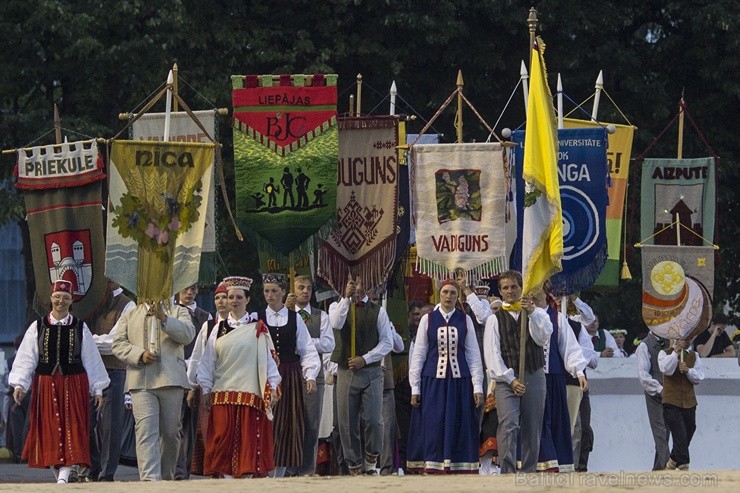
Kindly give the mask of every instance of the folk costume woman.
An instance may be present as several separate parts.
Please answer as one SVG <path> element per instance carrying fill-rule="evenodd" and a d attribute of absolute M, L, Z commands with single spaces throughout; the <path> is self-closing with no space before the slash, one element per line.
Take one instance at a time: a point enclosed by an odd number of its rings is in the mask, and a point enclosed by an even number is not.
<path fill-rule="evenodd" d="M 459 292 L 455 281 L 447 280 L 442 283 L 440 291 L 440 306 L 421 319 L 417 332 L 409 372 L 412 412 L 408 443 L 407 464 L 409 472 L 446 473 L 478 473 L 479 463 L 479 429 L 476 408 L 483 404 L 483 368 L 472 319 L 456 308 Z"/>
<path fill-rule="evenodd" d="M 30 428 L 21 459 L 28 460 L 29 467 L 40 468 L 53 467 L 59 484 L 68 482 L 72 466 L 90 467 L 89 418 L 90 395 L 94 395 L 96 409 L 103 405 L 102 391 L 111 383 L 90 331 L 86 324 L 69 313 L 72 302 L 72 283 L 62 280 L 53 283 L 51 289 L 51 313 L 30 325 L 17 352 L 9 378 L 9 384 L 14 387 L 13 398 L 19 406 L 24 394 L 31 389 Z"/>
<path fill-rule="evenodd" d="M 249 289 L 253 280 L 235 276 L 223 279 L 227 289 L 230 312 L 225 320 L 221 320 L 209 338 L 198 368 L 197 377 L 205 402 L 210 404 L 204 459 L 204 474 L 209 476 L 238 477 L 263 477 L 274 468 L 273 451 L 273 431 L 271 406 L 279 397 L 280 376 L 271 352 L 272 345 L 267 327 L 263 324 L 252 320 L 246 310 L 249 299 Z"/>
<path fill-rule="evenodd" d="M 281 388 L 282 398 L 276 405 L 274 410 L 275 448 L 274 454 L 276 470 L 275 477 L 283 477 L 286 469 L 301 467 L 303 455 L 303 441 L 305 425 L 303 398 L 303 384 L 309 394 L 317 391 L 316 379 L 321 367 L 321 361 L 305 322 L 294 310 L 290 310 L 283 304 L 286 295 L 285 276 L 281 274 L 263 274 L 263 293 L 268 306 L 256 314 L 257 318 L 269 327 L 270 335 L 274 344 L 278 359 L 278 366 L 282 381 Z"/>

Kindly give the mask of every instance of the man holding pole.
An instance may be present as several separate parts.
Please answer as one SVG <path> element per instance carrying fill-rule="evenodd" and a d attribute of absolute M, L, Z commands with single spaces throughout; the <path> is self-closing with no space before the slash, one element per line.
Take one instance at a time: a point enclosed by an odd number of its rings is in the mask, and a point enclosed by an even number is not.
<path fill-rule="evenodd" d="M 498 382 L 494 391 L 497 407 L 499 423 L 497 433 L 499 464 L 502 474 L 516 472 L 517 435 L 521 432 L 521 472 L 535 472 L 538 459 L 546 394 L 544 367 L 545 362 L 543 348 L 553 332 L 552 324 L 545 310 L 536 306 L 530 297 L 522 299 L 522 278 L 520 272 L 508 271 L 499 275 L 499 288 L 504 302 L 501 309 L 487 319 L 484 335 L 484 354 L 488 377 Z M 520 316 L 528 317 L 528 332 L 524 341 L 524 371 L 521 370 Z"/>
<path fill-rule="evenodd" d="M 383 376 L 380 364 L 383 357 L 391 351 L 392 345 L 390 320 L 384 308 L 368 300 L 360 280 L 349 279 L 345 288 L 344 296 L 340 301 L 332 303 L 329 309 L 330 322 L 335 331 L 336 345 L 330 360 L 338 365 L 336 384 L 337 413 L 343 453 L 351 475 L 359 475 L 364 471 L 369 474 L 377 474 L 377 460 L 383 445 L 383 422 L 382 415 L 383 393 Z M 360 437 L 360 410 L 365 425 L 364 434 L 365 449 L 363 454 Z"/>

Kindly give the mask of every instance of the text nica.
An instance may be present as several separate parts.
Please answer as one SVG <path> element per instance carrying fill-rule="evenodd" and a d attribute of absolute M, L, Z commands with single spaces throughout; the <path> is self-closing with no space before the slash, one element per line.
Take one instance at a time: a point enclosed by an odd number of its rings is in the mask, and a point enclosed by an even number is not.
<path fill-rule="evenodd" d="M 434 247 L 437 252 L 486 252 L 489 248 L 488 235 L 440 235 L 438 236 L 432 235 L 432 240 Z"/>
<path fill-rule="evenodd" d="M 95 169 L 96 165 L 93 161 L 94 155 L 86 155 L 74 157 L 57 159 L 42 160 L 25 163 L 25 172 L 27 176 L 40 176 L 57 175 L 75 173 L 81 173 Z"/>
<path fill-rule="evenodd" d="M 373 156 L 371 157 L 345 158 L 339 159 L 339 165 L 337 185 L 350 186 L 357 186 L 365 184 L 370 185 L 395 183 L 397 172 L 397 161 L 395 156 Z"/>
<path fill-rule="evenodd" d="M 708 166 L 684 167 L 669 167 L 665 166 L 655 168 L 652 178 L 654 179 L 673 180 L 688 179 L 686 180 L 695 179 L 708 179 Z"/>
<path fill-rule="evenodd" d="M 286 93 L 281 94 L 261 95 L 258 98 L 258 104 L 271 106 L 278 105 L 305 106 L 309 106 L 311 103 L 311 96 L 303 96 L 289 95 Z"/>
<path fill-rule="evenodd" d="M 178 166 L 182 168 L 186 167 L 193 168 L 195 163 L 191 152 L 183 152 L 179 153 L 171 151 L 165 151 L 157 150 L 153 151 L 145 150 L 137 150 L 135 162 L 136 166 L 162 166 L 170 168 Z"/>

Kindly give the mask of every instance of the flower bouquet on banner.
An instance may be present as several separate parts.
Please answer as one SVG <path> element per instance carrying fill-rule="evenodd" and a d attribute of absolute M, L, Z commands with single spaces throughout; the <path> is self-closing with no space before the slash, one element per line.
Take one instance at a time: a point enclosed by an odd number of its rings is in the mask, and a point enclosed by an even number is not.
<path fill-rule="evenodd" d="M 108 244 L 106 258 L 106 275 L 137 294 L 140 301 L 156 301 L 165 300 L 184 287 L 197 283 L 198 267 L 203 240 L 205 209 L 201 178 L 211 165 L 213 158 L 213 144 L 115 141 L 111 151 L 110 213 L 108 219 Z"/>

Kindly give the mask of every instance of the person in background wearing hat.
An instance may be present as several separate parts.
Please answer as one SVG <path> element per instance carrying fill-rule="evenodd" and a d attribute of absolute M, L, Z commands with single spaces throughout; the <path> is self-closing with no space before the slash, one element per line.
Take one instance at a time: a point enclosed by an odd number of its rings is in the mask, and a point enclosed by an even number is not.
<path fill-rule="evenodd" d="M 475 409 L 483 406 L 483 368 L 472 319 L 458 308 L 459 287 L 455 280 L 446 280 L 440 284 L 440 306 L 421 319 L 409 368 L 409 378 L 412 394 L 411 403 L 413 407 L 408 445 L 407 467 L 410 472 L 445 473 L 478 473 L 479 419 Z"/>
<path fill-rule="evenodd" d="M 315 344 L 302 317 L 284 305 L 286 293 L 286 275 L 273 273 L 263 274 L 263 293 L 268 306 L 253 315 L 253 318 L 258 319 L 268 326 L 278 359 L 278 368 L 280 372 L 282 397 L 275 407 L 274 431 L 275 435 L 274 449 L 275 465 L 274 477 L 284 477 L 287 468 L 296 468 L 301 466 L 303 461 L 303 445 L 305 426 L 303 393 L 312 394 L 317 391 L 316 380 L 322 366 Z"/>
<path fill-rule="evenodd" d="M 126 364 L 112 354 L 112 343 L 117 331 L 117 322 L 123 314 L 134 309 L 136 305 L 123 291 L 120 285 L 112 280 L 108 280 L 107 300 L 102 309 L 89 321 L 96 345 L 107 371 L 111 383 L 103 392 L 103 403 L 100 410 L 91 409 L 91 456 L 92 464 L 90 469 L 80 471 L 79 476 L 80 481 L 114 481 L 114 477 L 120 458 L 124 427 L 124 402 L 126 371 Z"/>
<path fill-rule="evenodd" d="M 280 397 L 280 386 L 281 379 L 273 354 L 274 350 L 268 328 L 264 322 L 256 320 L 247 313 L 252 278 L 233 276 L 224 279 L 228 297 L 229 314 L 221 320 L 208 338 L 197 372 L 197 381 L 203 393 L 203 399 L 209 412 L 204 461 L 204 474 L 211 476 L 222 476 L 228 479 L 244 477 L 264 477 L 274 469 L 272 407 Z"/>
<path fill-rule="evenodd" d="M 306 275 L 299 275 L 294 278 L 293 293 L 289 294 L 286 300 L 286 305 L 289 310 L 294 310 L 305 323 L 314 346 L 321 360 L 324 354 L 330 354 L 335 346 L 334 335 L 326 312 L 310 305 L 313 289 L 310 277 Z M 288 475 L 310 476 L 315 473 L 319 434 L 319 428 L 321 421 L 321 413 L 324 397 L 325 383 L 323 371 L 319 371 L 316 380 L 317 391 L 309 394 L 307 386 L 303 386 L 303 396 L 305 427 L 303 443 L 303 456 L 301 466 L 288 471 Z"/>
<path fill-rule="evenodd" d="M 623 357 L 629 357 L 629 354 L 624 347 L 625 341 L 626 341 L 627 331 L 623 329 L 610 329 L 609 332 L 614 339 L 619 351 Z"/>
<path fill-rule="evenodd" d="M 184 346 L 190 343 L 195 336 L 195 329 L 187 309 L 177 304 L 165 309 L 162 301 L 153 306 L 143 303 L 120 317 L 112 348 L 115 356 L 127 363 L 127 387 L 131 395 L 133 415 L 135 420 L 136 454 L 140 479 L 144 481 L 174 480 L 180 447 L 181 411 L 184 390 L 190 389 L 187 376 L 184 355 Z"/>
<path fill-rule="evenodd" d="M 546 394 L 544 367 L 545 361 L 543 347 L 549 340 L 553 330 L 551 321 L 544 309 L 536 306 L 530 297 L 522 299 L 522 275 L 516 271 L 507 271 L 499 275 L 499 289 L 503 298 L 503 308 L 487 319 L 484 337 L 484 352 L 488 377 L 496 381 L 494 393 L 498 416 L 497 441 L 501 474 L 517 472 L 517 436 L 521 430 L 522 472 L 535 472 L 537 467 Z M 529 313 L 527 337 L 525 350 L 526 354 L 524 375 L 519 375 L 520 317 L 523 309 Z"/>
<path fill-rule="evenodd" d="M 662 400 L 663 390 L 663 375 L 658 366 L 658 354 L 666 345 L 666 340 L 658 337 L 651 332 L 644 337 L 637 347 L 636 351 L 638 374 L 638 378 L 644 390 L 648 417 L 655 445 L 655 453 L 652 471 L 663 470 L 670 457 L 668 442 L 669 438 L 669 432 L 664 420 Z"/>
<path fill-rule="evenodd" d="M 86 324 L 70 314 L 73 297 L 72 282 L 61 280 L 53 283 L 51 287 L 51 312 L 46 316 L 32 323 L 27 330 L 16 355 L 9 377 L 9 385 L 14 388 L 13 397 L 16 404 L 20 405 L 24 395 L 31 389 L 30 428 L 22 456 L 34 468 L 54 468 L 58 483 L 67 483 L 73 466 L 90 467 L 90 428 L 89 395 L 95 395 L 95 407 L 99 409 L 103 402 L 103 390 L 109 385 L 110 380 L 91 333 Z"/>
<path fill-rule="evenodd" d="M 377 463 L 383 444 L 383 432 L 384 426 L 382 418 L 383 388 L 382 360 L 392 349 L 391 324 L 387 313 L 383 307 L 369 300 L 360 278 L 348 280 L 342 298 L 330 305 L 329 314 L 331 324 L 335 331 L 336 345 L 330 360 L 337 364 L 336 393 L 338 423 L 344 459 L 347 463 L 350 475 L 359 475 L 364 471 L 371 475 L 378 474 Z M 360 436 L 361 415 L 364 422 L 364 452 Z"/>
<path fill-rule="evenodd" d="M 673 444 L 669 459 L 666 465 L 665 470 L 688 470 L 690 462 L 689 447 L 696 428 L 696 411 L 697 401 L 694 387 L 704 379 L 703 367 L 699 355 L 694 351 L 686 350 L 690 345 L 690 341 L 679 339 L 674 341 L 672 347 L 660 351 L 658 355 L 658 366 L 663 375 L 663 394 L 662 398 L 664 421 L 670 432 Z"/>
<path fill-rule="evenodd" d="M 697 336 L 694 341 L 694 347 L 697 354 L 702 358 L 713 357 L 735 357 L 735 350 L 731 340 L 725 330 L 728 323 L 728 317 L 722 313 L 718 313 L 714 315 L 710 328 Z"/>
<path fill-rule="evenodd" d="M 180 435 L 180 451 L 176 468 L 175 480 L 181 480 L 188 479 L 190 474 L 198 424 L 199 411 L 198 413 L 199 402 L 197 394 L 191 401 L 187 399 L 189 391 L 185 391 L 183 398 L 181 418 L 182 424 Z M 197 306 L 196 297 L 199 291 L 198 285 L 192 285 L 182 290 L 175 295 L 175 303 L 187 309 L 196 331 L 201 329 L 205 322 L 213 318 L 209 313 Z M 185 361 L 188 366 L 197 339 L 194 338 L 184 349 Z"/>
<path fill-rule="evenodd" d="M 192 388 L 187 393 L 187 401 L 188 407 L 197 409 L 198 416 L 190 472 L 194 474 L 203 475 L 205 444 L 208 426 L 208 414 L 205 401 L 201 399 L 202 393 L 197 381 L 198 368 L 207 342 L 215 326 L 228 317 L 229 311 L 228 298 L 226 285 L 222 282 L 214 290 L 214 302 L 216 309 L 216 318 L 211 317 L 202 324 L 194 342 L 193 350 L 187 364 L 188 380 Z"/>

